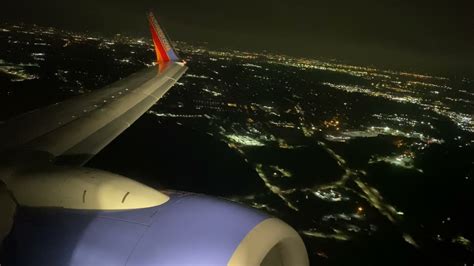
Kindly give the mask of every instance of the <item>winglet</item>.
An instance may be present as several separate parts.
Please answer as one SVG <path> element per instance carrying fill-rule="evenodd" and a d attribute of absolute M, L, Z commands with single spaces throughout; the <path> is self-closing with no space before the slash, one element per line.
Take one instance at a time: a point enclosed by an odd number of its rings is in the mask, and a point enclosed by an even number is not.
<path fill-rule="evenodd" d="M 163 29 L 161 28 L 152 12 L 148 12 L 148 18 L 150 26 L 150 29 L 154 45 L 157 58 L 157 62 L 160 67 L 170 61 L 175 62 L 181 61 L 180 60 L 176 52 L 175 52 L 171 43 L 167 37 Z"/>

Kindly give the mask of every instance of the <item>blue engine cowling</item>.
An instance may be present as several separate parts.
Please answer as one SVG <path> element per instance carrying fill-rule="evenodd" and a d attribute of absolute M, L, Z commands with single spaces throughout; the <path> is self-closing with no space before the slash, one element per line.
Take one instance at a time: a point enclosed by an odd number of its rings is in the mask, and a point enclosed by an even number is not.
<path fill-rule="evenodd" d="M 159 206 L 140 209 L 111 211 L 77 210 L 58 208 L 18 207 L 16 213 L 12 230 L 3 243 L 3 265 L 145 265 L 236 265 L 244 263 L 248 265 L 308 265 L 307 254 L 303 243 L 296 232 L 281 221 L 274 226 L 276 219 L 256 210 L 229 201 L 196 194 L 173 192 L 166 192 L 170 200 Z"/>

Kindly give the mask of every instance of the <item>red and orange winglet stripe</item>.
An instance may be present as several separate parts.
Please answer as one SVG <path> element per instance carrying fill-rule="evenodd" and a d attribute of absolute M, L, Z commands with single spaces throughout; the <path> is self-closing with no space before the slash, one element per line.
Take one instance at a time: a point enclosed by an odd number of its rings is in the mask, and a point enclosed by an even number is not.
<path fill-rule="evenodd" d="M 158 35 L 154 20 L 154 18 L 152 14 L 151 13 L 148 17 L 150 26 L 150 29 L 155 49 L 155 51 L 157 58 L 157 62 L 160 68 L 161 69 L 164 64 L 170 61 L 170 59 L 165 49 L 163 44 Z"/>

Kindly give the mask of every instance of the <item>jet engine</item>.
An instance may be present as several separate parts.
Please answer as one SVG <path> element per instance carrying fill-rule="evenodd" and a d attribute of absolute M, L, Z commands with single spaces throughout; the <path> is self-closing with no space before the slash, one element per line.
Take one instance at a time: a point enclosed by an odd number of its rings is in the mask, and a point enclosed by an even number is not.
<path fill-rule="evenodd" d="M 174 191 L 159 191 L 125 177 L 101 170 L 79 167 L 75 168 L 54 166 L 40 168 L 3 171 L 2 178 L 0 213 L 4 238 L 2 246 L 2 265 L 212 265 L 256 265 L 299 266 L 309 265 L 307 254 L 304 244 L 297 232 L 284 222 L 261 212 L 230 201 L 198 194 Z"/>

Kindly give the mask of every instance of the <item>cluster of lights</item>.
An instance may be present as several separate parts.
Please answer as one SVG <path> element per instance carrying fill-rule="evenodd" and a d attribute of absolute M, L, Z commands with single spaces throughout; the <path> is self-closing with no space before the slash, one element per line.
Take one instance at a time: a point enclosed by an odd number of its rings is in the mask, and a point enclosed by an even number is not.
<path fill-rule="evenodd" d="M 415 168 L 414 163 L 414 154 L 411 152 L 407 152 L 400 155 L 386 156 L 375 156 L 370 160 L 369 161 L 370 164 L 380 162 L 385 162 L 402 168 L 409 169 L 413 169 L 419 172 L 424 172 L 420 169 Z"/>
<path fill-rule="evenodd" d="M 159 117 L 176 118 L 208 118 L 203 115 L 199 114 L 193 115 L 187 114 L 183 114 L 165 113 L 159 113 L 152 110 L 148 111 L 148 113 Z"/>
<path fill-rule="evenodd" d="M 241 135 L 236 135 L 233 134 L 225 136 L 229 139 L 229 140 L 237 144 L 243 145 L 246 146 L 264 146 L 265 144 L 249 136 Z"/>
<path fill-rule="evenodd" d="M 325 201 L 334 202 L 346 201 L 350 199 L 349 197 L 345 196 L 338 191 L 333 188 L 321 188 L 314 191 L 311 191 L 315 196 Z"/>
<path fill-rule="evenodd" d="M 38 79 L 39 77 L 36 75 L 30 73 L 24 68 L 27 67 L 37 67 L 40 65 L 24 64 L 20 64 L 14 65 L 6 62 L 0 59 L 0 72 L 4 73 L 13 77 L 10 81 L 17 82 L 28 80 Z"/>
<path fill-rule="evenodd" d="M 407 132 L 389 127 L 376 127 L 372 126 L 364 130 L 352 130 L 344 131 L 336 135 L 327 134 L 326 137 L 329 140 L 334 140 L 344 142 L 351 139 L 357 138 L 361 138 L 376 137 L 380 135 L 394 136 L 415 139 L 417 139 L 425 143 L 434 144 L 440 144 L 445 141 L 441 139 L 437 139 L 415 131 Z"/>
<path fill-rule="evenodd" d="M 257 164 L 255 169 L 257 173 L 264 182 L 266 186 L 272 193 L 276 195 L 285 202 L 286 205 L 291 209 L 296 210 L 294 211 L 299 211 L 299 208 L 297 207 L 288 199 L 287 194 L 291 194 L 290 193 L 295 191 L 294 189 L 292 190 L 284 190 L 277 186 L 271 183 L 264 170 L 263 169 L 263 165 L 261 164 Z"/>

